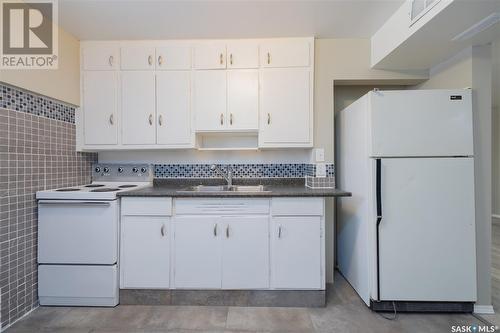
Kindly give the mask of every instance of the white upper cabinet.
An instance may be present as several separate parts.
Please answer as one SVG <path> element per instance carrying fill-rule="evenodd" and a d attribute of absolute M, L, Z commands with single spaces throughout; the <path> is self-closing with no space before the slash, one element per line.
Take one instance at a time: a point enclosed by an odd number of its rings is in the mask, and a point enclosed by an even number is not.
<path fill-rule="evenodd" d="M 227 117 L 226 125 L 229 130 L 258 130 L 258 85 L 258 70 L 235 70 L 227 72 Z"/>
<path fill-rule="evenodd" d="M 287 147 L 291 146 L 300 147 L 312 147 L 312 94 L 311 69 L 307 68 L 294 68 L 284 69 L 267 69 L 261 71 L 260 86 L 260 115 L 259 138 L 259 146 L 264 147 Z"/>
<path fill-rule="evenodd" d="M 118 109 L 117 105 L 118 91 L 118 74 L 113 71 L 87 71 L 83 73 L 82 82 L 82 102 L 85 107 L 84 112 L 84 143 L 88 145 L 103 145 L 107 144 L 114 145 L 118 143 Z"/>
<path fill-rule="evenodd" d="M 206 42 L 200 43 L 195 46 L 193 51 L 194 67 L 196 69 L 222 69 L 226 68 L 226 43 L 211 41 L 213 42 Z"/>
<path fill-rule="evenodd" d="M 189 146 L 191 143 L 191 129 L 190 125 L 191 121 L 190 106 L 190 71 L 165 71 L 156 74 L 156 122 L 157 144 L 166 145 L 185 145 Z"/>
<path fill-rule="evenodd" d="M 92 46 L 84 47 L 82 53 L 83 70 L 114 70 L 119 69 L 120 65 L 120 52 L 119 47 L 101 45 Z"/>
<path fill-rule="evenodd" d="M 196 130 L 201 131 L 216 131 L 224 129 L 227 121 L 226 116 L 226 71 L 203 70 L 194 72 L 193 97 L 193 109 L 196 120 Z"/>
<path fill-rule="evenodd" d="M 77 118 L 77 148 L 88 151 L 142 149 L 172 149 L 191 148 L 206 149 L 307 148 L 313 145 L 314 38 L 274 38 L 270 39 L 135 41 L 85 41 L 81 43 L 82 116 Z"/>
<path fill-rule="evenodd" d="M 258 43 L 254 41 L 239 40 L 241 41 L 232 41 L 227 44 L 227 68 L 241 69 L 250 68 L 258 68 L 259 64 Z"/>
<path fill-rule="evenodd" d="M 153 70 L 155 67 L 155 47 L 132 46 L 130 47 L 121 47 L 121 70 Z"/>
<path fill-rule="evenodd" d="M 121 73 L 121 95 L 122 117 L 122 143 L 126 145 L 137 144 L 155 144 L 156 140 L 155 125 L 155 76 L 154 72 L 144 71 L 127 71 Z"/>
<path fill-rule="evenodd" d="M 260 63 L 262 67 L 308 67 L 311 63 L 311 50 L 312 45 L 306 40 L 300 39 L 297 40 L 293 39 L 288 40 L 286 39 L 282 40 L 276 39 L 278 40 L 270 40 L 260 43 Z"/>
<path fill-rule="evenodd" d="M 176 46 L 156 47 L 156 70 L 187 70 L 191 69 L 191 47 L 187 45 L 182 45 Z"/>

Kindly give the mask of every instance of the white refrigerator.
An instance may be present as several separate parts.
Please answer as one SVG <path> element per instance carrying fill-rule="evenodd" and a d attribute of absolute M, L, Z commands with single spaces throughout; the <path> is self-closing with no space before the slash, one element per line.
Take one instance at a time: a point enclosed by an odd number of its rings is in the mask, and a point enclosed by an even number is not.
<path fill-rule="evenodd" d="M 371 91 L 336 115 L 337 187 L 353 192 L 352 197 L 339 199 L 337 230 L 337 262 L 339 270 L 367 305 L 376 310 L 388 310 L 399 305 L 399 310 L 448 311 L 470 311 L 476 298 L 476 263 L 473 138 L 471 89 L 458 90 L 427 90 Z"/>

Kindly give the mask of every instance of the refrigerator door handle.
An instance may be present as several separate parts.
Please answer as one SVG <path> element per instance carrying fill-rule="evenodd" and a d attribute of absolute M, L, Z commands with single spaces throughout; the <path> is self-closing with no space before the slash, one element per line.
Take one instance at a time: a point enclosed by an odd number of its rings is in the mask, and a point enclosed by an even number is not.
<path fill-rule="evenodd" d="M 382 220 L 382 210 L 381 187 L 381 159 L 376 159 L 376 207 L 377 211 L 376 230 L 376 254 L 377 276 L 377 301 L 380 301 L 380 262 L 379 255 L 380 257 L 379 248 L 379 227 Z"/>

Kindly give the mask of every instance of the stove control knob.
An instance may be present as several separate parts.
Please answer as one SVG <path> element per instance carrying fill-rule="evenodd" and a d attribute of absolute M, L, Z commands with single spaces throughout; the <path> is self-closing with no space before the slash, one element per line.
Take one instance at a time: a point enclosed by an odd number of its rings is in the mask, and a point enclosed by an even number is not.
<path fill-rule="evenodd" d="M 138 168 L 137 167 L 133 167 L 132 170 L 135 174 L 136 173 L 138 172 Z"/>
<path fill-rule="evenodd" d="M 109 167 L 104 167 L 103 171 L 105 172 L 103 173 L 109 173 L 110 170 Z"/>
<path fill-rule="evenodd" d="M 95 170 L 96 173 L 98 173 L 102 170 L 101 169 L 100 167 L 96 167 Z"/>
<path fill-rule="evenodd" d="M 117 171 L 118 169 L 118 173 L 123 173 L 124 170 L 123 167 L 118 167 Z"/>
<path fill-rule="evenodd" d="M 146 167 L 142 167 L 141 169 L 141 173 L 146 173 L 147 169 Z"/>

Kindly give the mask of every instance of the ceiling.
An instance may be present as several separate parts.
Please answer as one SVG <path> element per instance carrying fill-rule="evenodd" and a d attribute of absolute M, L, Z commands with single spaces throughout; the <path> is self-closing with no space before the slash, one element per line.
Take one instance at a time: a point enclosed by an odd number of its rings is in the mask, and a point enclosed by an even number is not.
<path fill-rule="evenodd" d="M 194 1 L 108 0 L 104 1 L 86 0 L 59 0 L 59 22 L 62 28 L 82 40 L 137 39 L 185 39 L 208 38 L 232 38 L 314 36 L 321 38 L 369 38 L 396 10 L 405 0 L 341 0 L 319 1 Z"/>

